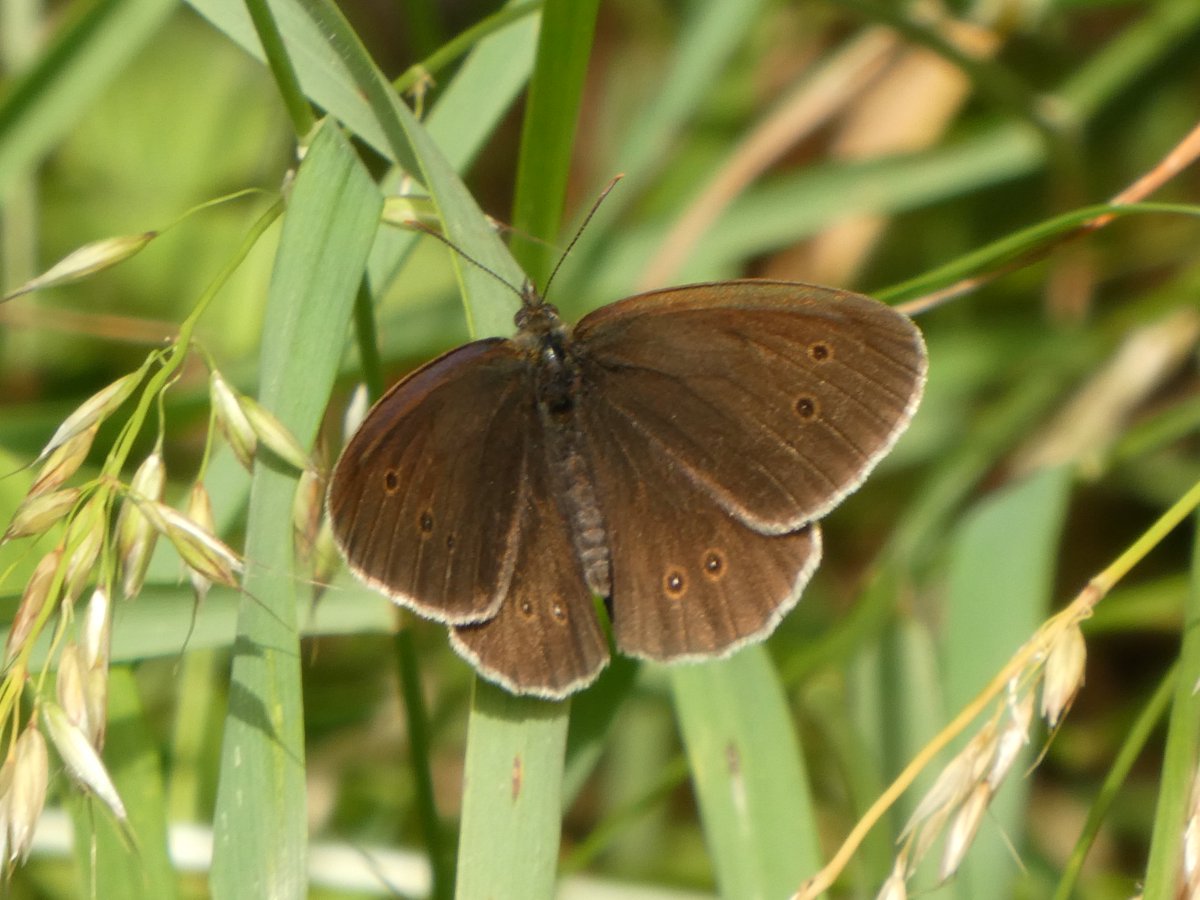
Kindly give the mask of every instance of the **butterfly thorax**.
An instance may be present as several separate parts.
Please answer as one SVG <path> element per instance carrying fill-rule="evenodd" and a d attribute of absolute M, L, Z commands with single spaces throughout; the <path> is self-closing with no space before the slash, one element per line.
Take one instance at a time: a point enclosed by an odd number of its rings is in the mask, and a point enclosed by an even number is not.
<path fill-rule="evenodd" d="M 519 331 L 513 340 L 525 355 L 535 374 L 537 402 L 556 414 L 568 413 L 573 405 L 578 370 L 569 348 L 570 334 L 554 306 L 545 303 L 532 287 L 527 284 L 522 293 L 523 304 L 513 319 Z"/>

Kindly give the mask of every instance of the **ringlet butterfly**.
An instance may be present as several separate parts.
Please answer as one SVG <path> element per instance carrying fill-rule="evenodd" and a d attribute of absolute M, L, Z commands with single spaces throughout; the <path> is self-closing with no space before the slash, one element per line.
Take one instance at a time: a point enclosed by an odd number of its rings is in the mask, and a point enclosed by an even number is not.
<path fill-rule="evenodd" d="M 799 283 L 741 280 L 671 288 L 633 296 L 594 311 L 571 329 L 529 285 L 523 290 L 515 337 L 478 340 L 448 352 L 399 381 L 372 408 L 335 465 L 327 504 L 335 540 L 354 574 L 396 602 L 451 627 L 451 643 L 483 676 L 516 693 L 560 699 L 592 683 L 609 659 L 608 641 L 592 597 L 604 597 L 617 649 L 629 655 L 662 662 L 720 657 L 768 635 L 796 602 L 821 557 L 819 519 L 857 487 L 904 430 L 920 402 L 927 360 L 921 334 L 909 318 L 866 296 Z"/>

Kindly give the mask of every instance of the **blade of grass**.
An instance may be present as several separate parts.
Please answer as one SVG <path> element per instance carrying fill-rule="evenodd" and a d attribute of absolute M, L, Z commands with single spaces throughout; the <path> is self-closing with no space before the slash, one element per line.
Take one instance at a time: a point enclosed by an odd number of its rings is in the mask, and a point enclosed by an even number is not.
<path fill-rule="evenodd" d="M 1169 671 L 1128 730 L 1109 771 L 1088 812 L 1088 817 L 1055 890 L 1053 900 L 1066 900 L 1077 895 L 1079 879 L 1088 855 L 1121 788 L 1167 711 L 1176 687 L 1178 666 Z"/>
<path fill-rule="evenodd" d="M 228 648 L 235 644 L 237 614 L 243 598 L 232 590 L 215 587 L 198 610 L 190 586 L 144 588 L 145 603 L 118 605 L 115 612 L 111 658 L 116 663 L 177 656 L 189 651 L 210 648 Z M 394 626 L 392 606 L 387 600 L 368 588 L 347 582 L 338 582 L 324 595 L 315 609 L 300 608 L 300 631 L 305 635 L 383 634 L 391 632 Z M 40 668 L 46 661 L 47 636 L 30 657 L 32 665 Z M 17 596 L 0 594 L 0 602 L 14 608 Z M 0 627 L 0 645 L 8 638 L 9 626 Z M 172 562 L 178 570 L 178 559 Z"/>
<path fill-rule="evenodd" d="M 1190 802 L 1196 789 L 1197 761 L 1200 756 L 1200 696 L 1194 688 L 1200 680 L 1200 526 L 1193 537 L 1192 581 L 1185 618 L 1178 672 L 1169 720 L 1166 744 L 1142 900 L 1167 900 L 1179 896 L 1184 848 L 1183 836 Z"/>
<path fill-rule="evenodd" d="M 468 900 L 481 897 L 546 898 L 553 897 L 560 836 L 560 796 L 569 702 L 550 702 L 513 695 L 477 677 L 474 688 L 465 762 L 463 808 L 457 872 L 456 896 Z"/>
<path fill-rule="evenodd" d="M 515 254 L 532 281 L 543 285 L 558 255 L 552 244 L 559 232 L 583 86 L 593 38 L 599 0 L 547 0 L 544 6 L 534 74 L 526 97 L 513 212 L 513 228 L 549 243 L 519 242 Z"/>
<path fill-rule="evenodd" d="M 520 270 L 432 137 L 395 93 L 337 7 L 325 0 L 298 0 L 309 26 L 328 38 L 329 45 L 337 48 L 340 63 L 353 81 L 354 90 L 365 99 L 376 130 L 381 133 L 389 156 L 424 185 L 436 206 L 446 238 L 513 286 L 523 279 Z M 458 277 L 473 335 L 510 334 L 515 303 L 512 293 L 488 273 L 452 254 L 451 259 Z"/>
<path fill-rule="evenodd" d="M 427 127 L 438 136 L 449 160 L 461 169 L 473 158 L 528 76 L 538 16 L 531 14 L 501 28 L 480 42 L 473 55 L 478 61 L 468 60 L 441 96 L 429 118 Z M 350 72 L 351 63 L 338 52 L 319 24 L 320 18 L 300 0 L 273 0 L 270 7 L 305 94 L 384 156 L 392 156 L 395 150 L 381 123 L 378 109 L 359 91 L 361 74 Z M 188 0 L 196 11 L 248 52 L 262 60 L 264 55 L 243 0 Z"/>
<path fill-rule="evenodd" d="M 550 895 L 557 855 L 562 757 L 567 722 L 566 707 L 510 698 L 488 685 L 478 685 L 467 755 L 467 792 L 463 804 L 464 834 L 459 844 L 458 895 L 472 897 L 490 894 L 537 897 Z M 323 0 L 302 0 L 304 11 L 339 50 L 343 62 L 369 106 L 387 140 L 390 155 L 425 185 L 438 210 L 446 237 L 512 285 L 523 276 L 444 156 L 374 65 L 339 10 Z M 490 275 L 452 255 L 474 333 L 491 334 L 511 332 L 512 296 Z M 513 859 L 530 859 L 530 869 L 519 871 L 521 886 L 510 891 L 497 889 L 497 879 L 514 877 Z M 473 840 L 475 823 L 488 823 L 486 844 Z M 537 789 L 523 791 L 525 768 L 537 775 Z M 496 805 L 496 785 L 511 792 L 512 803 Z M 496 856 L 495 845 L 510 842 L 516 855 Z M 482 860 L 473 855 L 477 847 L 488 855 Z M 497 828 L 493 817 L 499 814 L 505 826 Z"/>
<path fill-rule="evenodd" d="M 817 823 L 803 759 L 786 700 L 777 675 L 765 649 L 760 645 L 746 648 L 725 661 L 673 667 L 670 673 L 678 720 L 686 748 L 707 841 L 722 897 L 775 898 L 788 896 L 805 876 L 819 867 Z"/>
<path fill-rule="evenodd" d="M 269 68 L 291 119 L 294 131 L 298 138 L 304 139 L 316 124 L 316 116 L 301 92 L 296 72 L 289 57 L 280 32 L 266 0 L 246 0 L 245 6 L 252 20 Z"/>
<path fill-rule="evenodd" d="M 944 708 L 955 711 L 966 705 L 1050 613 L 1061 535 L 1073 476 L 1068 466 L 1045 470 L 993 494 L 977 506 L 958 529 L 951 550 L 946 603 L 946 620 L 942 641 Z M 1013 866 L 1009 847 L 1023 844 L 1029 783 L 1024 779 L 1011 777 L 992 800 L 988 818 L 996 827 L 984 825 L 953 887 L 957 896 L 983 899 L 1012 897 L 1020 870 Z M 1023 771 L 1028 766 L 1028 751 L 1025 763 L 1017 762 L 1013 771 Z"/>
<path fill-rule="evenodd" d="M 528 15 L 479 42 L 444 90 L 440 91 L 425 126 L 453 169 L 461 174 L 467 170 L 530 76 L 541 16 Z M 418 238 L 413 233 L 399 229 L 383 229 L 377 240 L 370 264 L 371 282 L 379 295 L 392 281 Z M 506 11 L 524 5 L 524 0 L 515 0 L 505 7 Z"/>
<path fill-rule="evenodd" d="M 296 583 L 292 579 L 292 532 L 288 516 L 297 476 L 258 463 L 255 470 L 247 528 L 245 597 L 239 611 L 229 708 L 226 719 L 216 806 L 212 886 L 214 897 L 301 897 L 306 895 L 306 834 L 303 723 L 300 684 Z M 375 186 L 340 132 L 330 123 L 318 132 L 297 175 L 283 227 L 265 318 L 259 398 L 305 446 L 314 439 L 335 376 L 351 315 L 353 300 L 377 224 L 382 203 Z"/>
<path fill-rule="evenodd" d="M 540 19 L 530 8 L 527 13 L 481 40 L 447 86 L 441 91 L 424 125 L 453 169 L 462 172 L 470 165 L 529 77 Z M 395 118 L 386 103 L 367 104 L 360 86 L 370 67 L 358 66 L 358 74 L 352 74 L 344 61 L 330 54 L 329 43 L 316 18 L 296 0 L 276 0 L 271 7 L 287 48 L 294 61 L 305 93 L 386 157 L 398 158 L 380 122 L 380 116 Z M 260 59 L 264 56 L 242 0 L 192 0 L 192 6 L 236 43 Z M 377 295 L 391 282 L 416 239 L 411 233 L 393 229 L 380 232 L 371 262 L 371 281 Z M 505 11 L 530 6 L 523 0 L 512 0 Z M 347 52 L 361 53 L 361 48 Z"/>
<path fill-rule="evenodd" d="M 564 808 L 572 802 L 597 764 L 606 744 L 606 737 L 621 705 L 634 689 L 640 667 L 639 663 L 631 658 L 619 656 L 613 659 L 594 684 L 574 700 L 567 742 L 563 790 Z"/>
<path fill-rule="evenodd" d="M 926 622 L 900 611 L 876 639 L 868 641 L 854 660 L 848 685 L 853 717 L 852 730 L 865 747 L 862 755 L 869 757 L 873 771 L 852 773 L 857 782 L 879 781 L 872 793 L 858 790 L 852 819 L 860 818 L 886 785 L 941 727 L 946 716 L 935 638 Z M 889 834 L 880 829 L 872 833 L 873 843 L 860 853 L 865 883 L 873 886 L 884 882 L 893 865 L 895 853 L 894 839 L 911 809 L 902 806 L 892 818 Z M 870 602 L 872 593 L 881 596 L 891 612 L 903 605 L 901 589 L 892 577 L 870 585 L 860 603 Z M 913 793 L 918 794 L 934 780 L 927 774 Z M 830 730 L 838 725 L 825 724 Z"/>
<path fill-rule="evenodd" d="M 795 242 L 854 212 L 894 213 L 1025 176 L 1045 164 L 1045 146 L 1033 128 L 1023 122 L 1003 121 L 948 145 L 914 156 L 901 156 L 851 165 L 820 166 L 761 182 L 745 192 L 695 246 L 688 265 L 677 275 L 681 282 L 727 277 L 747 260 Z M 1191 37 L 1200 22 L 1200 6 L 1168 2 L 1155 3 L 1150 11 L 1097 53 L 1051 97 L 1079 123 L 1086 123 L 1119 98 L 1145 73 L 1145 67 Z M 620 233 L 588 245 L 570 267 L 570 292 L 596 297 L 617 297 L 627 292 L 663 239 L 671 221 L 669 215 L 655 222 L 621 229 Z M 636 199 L 637 180 L 629 177 L 594 222 L 592 232 L 606 232 L 622 205 Z M 628 171 L 636 171 L 624 157 L 617 159 Z"/>
<path fill-rule="evenodd" d="M 409 67 L 404 73 L 393 81 L 394 88 L 403 95 L 408 93 L 432 77 L 436 78 L 443 69 L 492 35 L 501 31 L 510 23 L 525 18 L 535 18 L 542 6 L 543 0 L 519 0 L 509 3 L 497 12 L 480 20 L 473 25 L 454 35 L 439 46 L 431 48 L 425 58 Z"/>

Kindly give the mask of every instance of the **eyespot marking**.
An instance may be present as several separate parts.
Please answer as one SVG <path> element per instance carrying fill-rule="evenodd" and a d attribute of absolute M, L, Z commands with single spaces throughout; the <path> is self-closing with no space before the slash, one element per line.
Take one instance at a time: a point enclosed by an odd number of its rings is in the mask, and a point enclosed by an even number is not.
<path fill-rule="evenodd" d="M 724 577 L 726 570 L 726 561 L 724 553 L 716 549 L 710 549 L 704 555 L 702 561 L 702 569 L 706 577 L 711 581 L 717 581 Z"/>
<path fill-rule="evenodd" d="M 795 402 L 795 410 L 802 420 L 810 421 L 819 417 L 819 405 L 816 399 L 811 396 L 806 395 L 798 398 Z"/>
<path fill-rule="evenodd" d="M 419 526 L 422 532 L 426 534 L 432 532 L 434 523 L 432 513 L 428 511 L 424 511 L 419 518 Z"/>
<path fill-rule="evenodd" d="M 834 355 L 832 345 L 825 341 L 818 341 L 811 344 L 808 349 L 809 355 L 812 360 L 819 363 L 828 361 L 832 359 Z"/>
<path fill-rule="evenodd" d="M 677 600 L 682 598 L 686 594 L 687 588 L 687 583 L 684 574 L 677 568 L 673 568 L 668 570 L 664 577 L 663 582 L 664 591 L 669 598 Z"/>
<path fill-rule="evenodd" d="M 390 468 L 385 471 L 383 478 L 383 485 L 385 493 L 389 495 L 395 494 L 399 487 L 399 477 L 395 469 Z"/>

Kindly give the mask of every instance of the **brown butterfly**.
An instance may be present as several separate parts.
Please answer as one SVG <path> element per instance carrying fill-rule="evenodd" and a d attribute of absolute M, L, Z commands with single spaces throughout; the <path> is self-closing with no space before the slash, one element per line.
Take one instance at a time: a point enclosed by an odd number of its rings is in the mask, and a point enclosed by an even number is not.
<path fill-rule="evenodd" d="M 637 295 L 601 308 L 569 328 L 531 287 L 524 290 L 514 338 L 478 340 L 446 353 L 400 381 L 373 407 L 336 464 L 328 500 L 335 539 L 354 574 L 398 603 L 450 626 L 453 646 L 485 677 L 517 693 L 560 699 L 592 682 L 609 659 L 609 645 L 592 595 L 604 597 L 617 648 L 625 654 L 662 662 L 715 658 L 767 636 L 795 603 L 821 557 L 819 520 L 858 486 L 906 427 L 920 401 L 927 368 L 921 333 L 907 317 L 866 296 L 798 283 L 746 280 L 679 287 Z"/>

